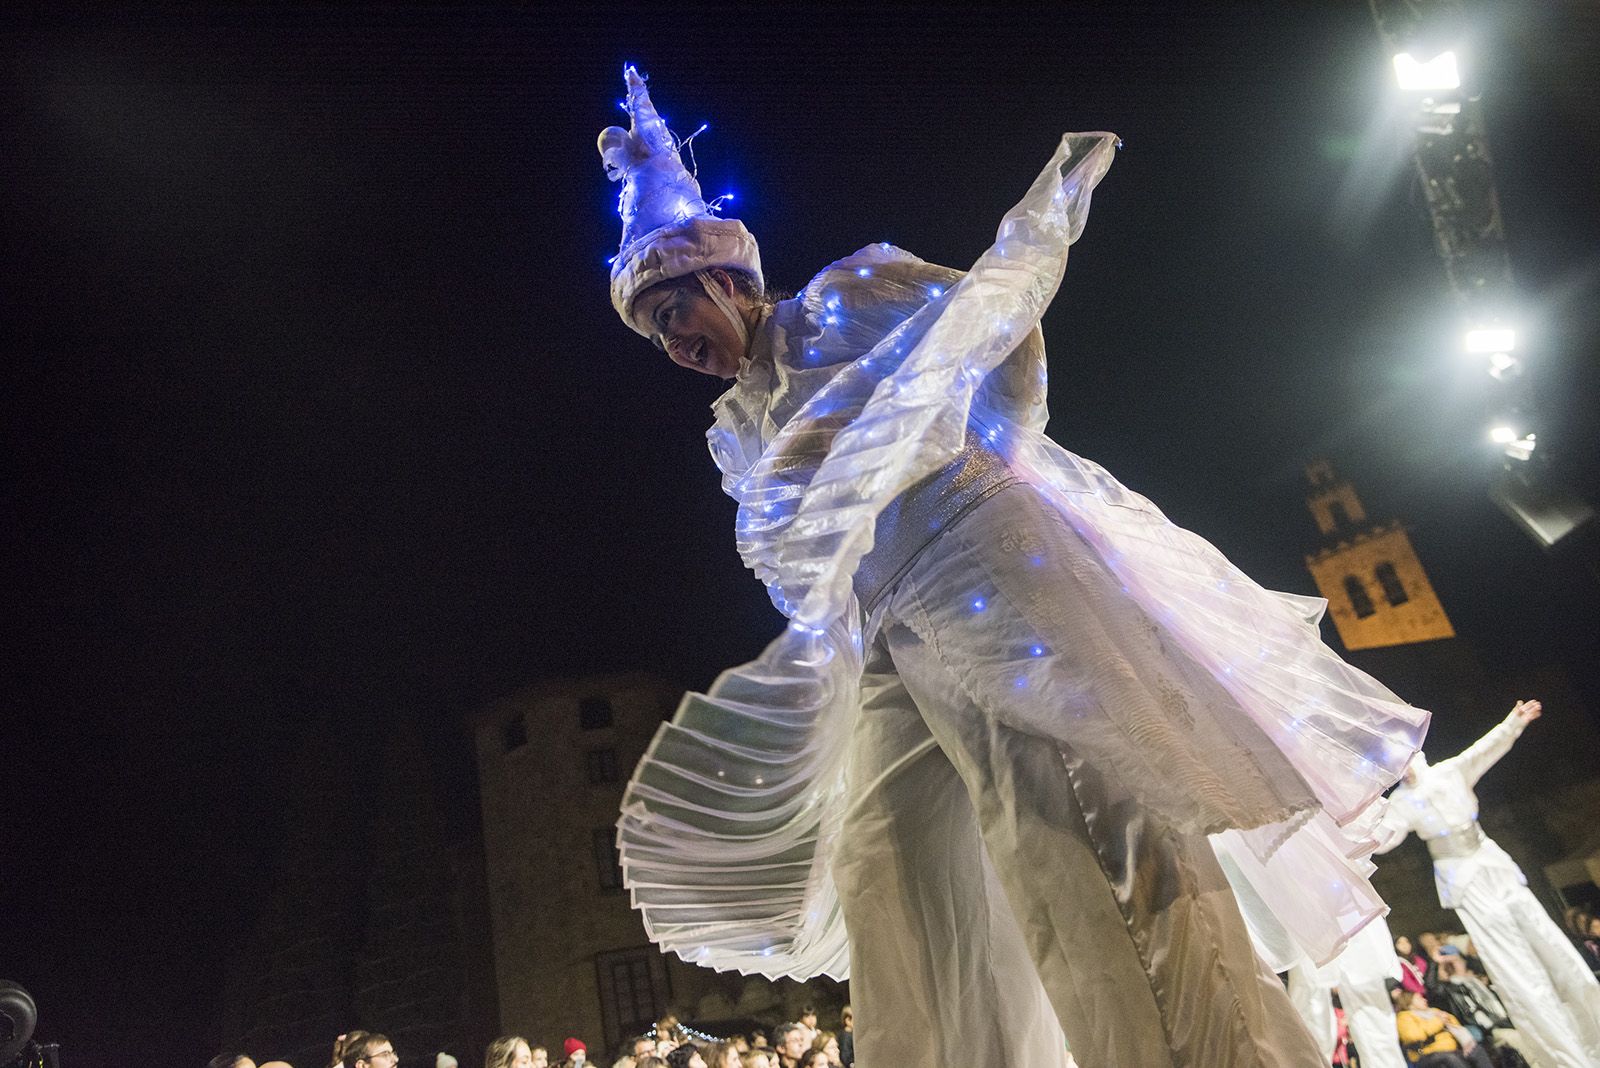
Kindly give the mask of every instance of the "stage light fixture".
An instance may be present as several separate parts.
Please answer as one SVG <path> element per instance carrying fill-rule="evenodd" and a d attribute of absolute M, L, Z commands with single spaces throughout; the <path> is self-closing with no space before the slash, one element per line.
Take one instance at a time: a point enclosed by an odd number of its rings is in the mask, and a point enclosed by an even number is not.
<path fill-rule="evenodd" d="M 1460 81 L 1456 54 L 1452 51 L 1445 51 L 1426 62 L 1420 62 L 1408 53 L 1398 53 L 1393 59 L 1397 79 L 1401 90 L 1409 92 L 1429 92 L 1458 89 Z"/>
<path fill-rule="evenodd" d="M 1530 433 L 1505 445 L 1504 453 L 1507 457 L 1522 462 L 1530 462 L 1536 447 L 1536 435 Z"/>
<path fill-rule="evenodd" d="M 1521 365 L 1519 360 L 1515 357 L 1503 352 L 1491 353 L 1489 359 L 1490 365 L 1489 370 L 1491 375 L 1498 380 L 1507 381 L 1514 378 L 1521 373 Z"/>
<path fill-rule="evenodd" d="M 1504 354 L 1514 351 L 1516 344 L 1515 330 L 1508 327 L 1493 326 L 1489 327 L 1477 327 L 1467 330 L 1464 339 L 1464 345 L 1467 352 L 1474 354 Z"/>
<path fill-rule="evenodd" d="M 1519 436 L 1516 430 L 1509 426 L 1504 424 L 1494 426 L 1489 433 L 1490 440 L 1497 444 L 1508 444 L 1516 441 Z"/>

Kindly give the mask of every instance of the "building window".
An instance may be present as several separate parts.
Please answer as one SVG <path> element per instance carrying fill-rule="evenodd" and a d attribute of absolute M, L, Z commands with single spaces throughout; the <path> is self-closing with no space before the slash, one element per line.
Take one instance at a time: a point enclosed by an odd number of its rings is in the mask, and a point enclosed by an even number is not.
<path fill-rule="evenodd" d="M 511 752 L 526 745 L 528 741 L 524 717 L 520 713 L 502 727 L 502 738 L 505 751 Z"/>
<path fill-rule="evenodd" d="M 603 1022 L 608 1045 L 623 1045 L 626 1039 L 651 1031 L 654 1023 L 666 1009 L 670 994 L 664 955 L 653 947 L 597 953 L 596 966 Z"/>
<path fill-rule="evenodd" d="M 581 730 L 594 730 L 612 727 L 614 715 L 611 702 L 608 697 L 598 696 L 581 699 L 579 706 L 579 717 Z"/>
<path fill-rule="evenodd" d="M 616 829 L 612 827 L 605 827 L 592 831 L 592 845 L 600 889 L 604 891 L 620 891 L 623 887 L 619 856 L 616 846 Z"/>
<path fill-rule="evenodd" d="M 618 782 L 618 767 L 617 754 L 614 748 L 588 750 L 585 756 L 588 781 L 591 784 L 602 784 Z"/>
<path fill-rule="evenodd" d="M 1389 604 L 1396 607 L 1407 602 L 1409 597 L 1397 573 L 1395 566 L 1390 562 L 1385 561 L 1377 565 L 1375 573 L 1377 581 L 1380 585 Z"/>
<path fill-rule="evenodd" d="M 1360 579 L 1355 576 L 1346 576 L 1344 580 L 1344 586 L 1357 618 L 1367 618 L 1374 614 L 1376 609 L 1366 589 Z"/>

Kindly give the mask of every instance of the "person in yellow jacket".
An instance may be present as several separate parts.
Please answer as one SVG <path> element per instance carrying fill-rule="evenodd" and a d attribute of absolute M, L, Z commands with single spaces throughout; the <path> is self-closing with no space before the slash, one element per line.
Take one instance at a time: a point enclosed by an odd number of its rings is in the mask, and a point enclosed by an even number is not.
<path fill-rule="evenodd" d="M 1420 1068 L 1494 1068 L 1487 1053 L 1453 1015 L 1429 1006 L 1425 995 L 1398 988 L 1394 993 L 1397 1009 L 1396 1024 L 1400 1041 L 1408 1061 Z"/>

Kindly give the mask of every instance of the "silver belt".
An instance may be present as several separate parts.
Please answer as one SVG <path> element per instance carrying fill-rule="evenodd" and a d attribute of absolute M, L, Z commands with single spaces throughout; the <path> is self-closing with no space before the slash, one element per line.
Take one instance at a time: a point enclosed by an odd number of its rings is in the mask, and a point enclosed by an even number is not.
<path fill-rule="evenodd" d="M 1462 828 L 1425 841 L 1432 857 L 1436 859 L 1445 858 L 1457 858 L 1469 856 L 1478 850 L 1487 840 L 1479 825 L 1475 822 Z"/>
<path fill-rule="evenodd" d="M 862 560 L 854 576 L 854 588 L 862 610 L 868 610 L 908 569 L 919 553 L 964 512 L 1002 488 L 1020 481 L 999 456 L 984 446 L 980 437 L 969 427 L 963 451 L 955 460 L 902 493 L 880 513 L 875 527 L 874 548 Z"/>

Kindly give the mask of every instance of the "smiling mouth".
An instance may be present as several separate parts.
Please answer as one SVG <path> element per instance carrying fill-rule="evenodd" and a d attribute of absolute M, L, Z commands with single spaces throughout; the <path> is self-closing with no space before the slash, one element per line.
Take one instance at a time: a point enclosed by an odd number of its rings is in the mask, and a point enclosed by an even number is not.
<path fill-rule="evenodd" d="M 688 351 L 688 358 L 696 365 L 700 367 L 706 366 L 706 360 L 707 356 L 706 347 L 706 341 L 702 338 L 693 344 Z"/>

